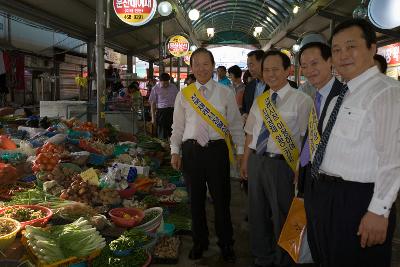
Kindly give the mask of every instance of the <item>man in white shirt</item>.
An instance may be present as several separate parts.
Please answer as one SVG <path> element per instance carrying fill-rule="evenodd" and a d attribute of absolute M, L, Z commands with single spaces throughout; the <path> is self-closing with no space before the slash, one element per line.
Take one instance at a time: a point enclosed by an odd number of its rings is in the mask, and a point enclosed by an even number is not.
<path fill-rule="evenodd" d="M 270 90 L 260 95 L 252 106 L 245 127 L 246 137 L 244 157 L 241 166 L 241 178 L 248 180 L 249 194 L 249 220 L 251 251 L 255 257 L 254 266 L 287 266 L 293 263 L 289 255 L 276 244 L 286 218 L 294 195 L 294 173 L 283 155 L 281 148 L 269 134 L 265 135 L 266 128 L 261 113 L 258 100 L 270 94 L 271 103 L 275 102 L 275 106 L 279 114 L 288 127 L 297 150 L 301 144 L 301 140 L 306 131 L 308 118 L 312 103 L 311 97 L 291 87 L 287 80 L 291 63 L 289 58 L 283 53 L 279 51 L 267 51 L 262 61 L 263 80 L 270 86 Z"/>
<path fill-rule="evenodd" d="M 332 58 L 333 64 L 346 83 L 337 100 L 331 102 L 328 111 L 331 115 L 329 119 L 325 119 L 323 133 L 312 163 L 312 171 L 313 181 L 311 195 L 312 223 L 315 227 L 315 237 L 321 266 L 372 266 L 388 267 L 391 263 L 392 240 L 395 223 L 395 209 L 392 205 L 397 195 L 400 184 L 400 144 L 399 140 L 400 124 L 400 83 L 380 73 L 374 62 L 373 57 L 376 51 L 376 35 L 370 24 L 366 20 L 354 19 L 339 24 L 335 29 L 332 38 Z"/>
<path fill-rule="evenodd" d="M 322 125 L 325 117 L 331 115 L 327 113 L 327 108 L 332 99 L 338 96 L 343 86 L 332 74 L 331 48 L 325 43 L 319 42 L 312 42 L 303 45 L 300 50 L 298 55 L 302 73 L 316 90 L 314 97 L 314 103 L 316 118 L 315 123 L 319 135 L 322 135 Z M 307 132 L 303 141 L 300 159 L 299 179 L 298 184 L 299 195 L 304 194 L 304 202 L 307 214 L 309 219 L 312 212 L 309 208 L 311 184 L 311 172 L 310 155 L 312 152 L 310 149 L 310 138 L 313 134 L 310 135 L 308 126 Z M 309 220 L 307 228 L 309 244 L 313 256 L 314 262 L 319 263 L 317 250 L 314 239 L 313 223 Z"/>
<path fill-rule="evenodd" d="M 188 88 L 184 88 L 176 97 L 172 128 L 171 145 L 171 164 L 176 170 L 183 166 L 183 173 L 190 189 L 191 210 L 192 216 L 193 247 L 188 257 L 194 260 L 202 257 L 203 250 L 207 250 L 209 244 L 207 223 L 205 210 L 206 184 L 214 201 L 215 221 L 215 228 L 223 258 L 226 262 L 235 262 L 235 255 L 233 249 L 233 232 L 230 213 L 230 201 L 231 197 L 230 180 L 230 167 L 228 151 L 228 147 L 222 136 L 197 113 L 183 93 Z M 244 135 L 241 117 L 233 91 L 229 88 L 212 80 L 212 76 L 215 65 L 212 53 L 204 48 L 199 48 L 191 55 L 191 69 L 196 78 L 195 89 L 201 95 L 226 119 L 228 128 L 233 142 L 237 147 L 238 161 L 243 153 Z"/>

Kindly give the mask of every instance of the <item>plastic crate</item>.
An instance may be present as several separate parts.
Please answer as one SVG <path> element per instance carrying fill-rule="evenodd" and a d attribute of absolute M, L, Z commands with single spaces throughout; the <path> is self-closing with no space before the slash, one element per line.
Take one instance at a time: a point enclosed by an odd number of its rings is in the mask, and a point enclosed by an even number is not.
<path fill-rule="evenodd" d="M 101 251 L 102 250 L 97 250 L 91 253 L 89 256 L 81 258 L 76 257 L 72 257 L 49 264 L 44 263 L 39 260 L 31 248 L 27 243 L 27 240 L 23 234 L 21 241 L 22 243 L 26 249 L 29 258 L 33 263 L 36 267 L 64 267 L 71 266 L 69 267 L 87 266 L 87 263 L 91 261 L 95 258 L 100 255 Z"/>

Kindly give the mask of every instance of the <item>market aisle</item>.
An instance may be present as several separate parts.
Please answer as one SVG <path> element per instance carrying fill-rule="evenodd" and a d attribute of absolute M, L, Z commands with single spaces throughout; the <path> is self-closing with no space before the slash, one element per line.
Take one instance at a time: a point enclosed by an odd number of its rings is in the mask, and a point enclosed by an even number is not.
<path fill-rule="evenodd" d="M 213 206 L 207 200 L 207 215 L 210 234 L 210 247 L 203 255 L 203 259 L 194 261 L 188 259 L 188 255 L 192 245 L 191 237 L 187 236 L 182 236 L 182 242 L 180 255 L 178 265 L 151 265 L 158 267 L 176 266 L 181 267 L 215 267 L 241 266 L 242 267 L 250 265 L 251 261 L 251 257 L 249 249 L 249 244 L 247 222 L 244 221 L 246 208 L 246 195 L 240 188 L 240 184 L 238 180 L 233 180 L 231 184 L 232 190 L 232 194 L 231 209 L 235 243 L 234 248 L 237 256 L 237 260 L 235 264 L 229 264 L 223 261 L 220 257 L 220 251 L 216 243 L 217 241 L 215 236 L 214 223 L 214 217 Z"/>

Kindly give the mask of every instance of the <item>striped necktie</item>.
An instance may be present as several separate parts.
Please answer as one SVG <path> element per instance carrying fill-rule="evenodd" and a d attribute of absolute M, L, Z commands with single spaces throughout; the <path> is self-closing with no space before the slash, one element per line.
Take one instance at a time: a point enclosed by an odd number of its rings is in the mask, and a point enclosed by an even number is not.
<path fill-rule="evenodd" d="M 210 139 L 209 140 L 208 130 L 208 126 L 207 122 L 200 118 L 200 122 L 198 125 L 196 132 L 196 139 L 199 144 L 203 147 L 206 146 L 206 145 Z M 203 85 L 199 89 L 200 94 L 205 98 L 207 99 L 207 94 L 206 96 L 207 91 L 207 87 Z"/>
<path fill-rule="evenodd" d="M 256 151 L 257 155 L 261 155 L 265 153 L 263 152 L 266 152 L 268 140 L 269 138 L 269 132 L 265 125 L 265 124 L 263 121 L 262 127 L 260 131 L 260 133 L 258 137 L 256 147 Z M 275 91 L 271 96 L 272 103 L 276 106 L 276 100 L 278 95 Z"/>
<path fill-rule="evenodd" d="M 325 129 L 322 135 L 321 140 L 318 146 L 312 163 L 311 172 L 313 178 L 316 179 L 318 178 L 318 174 L 319 168 L 322 163 L 326 149 L 329 139 L 331 133 L 336 121 L 338 113 L 343 102 L 344 97 L 347 91 L 348 91 L 348 87 L 346 84 L 342 89 L 340 94 L 339 95 L 335 105 L 329 119 Z"/>

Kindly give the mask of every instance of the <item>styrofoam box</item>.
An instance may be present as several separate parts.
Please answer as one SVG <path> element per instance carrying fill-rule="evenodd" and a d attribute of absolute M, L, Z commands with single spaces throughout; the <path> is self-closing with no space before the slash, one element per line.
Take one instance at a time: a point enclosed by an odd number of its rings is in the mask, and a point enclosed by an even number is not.
<path fill-rule="evenodd" d="M 71 101 L 64 100 L 60 101 L 40 101 L 40 117 L 61 117 L 67 119 L 69 118 L 69 113 L 73 112 L 76 113 L 85 113 L 87 110 L 87 102 L 85 101 Z"/>

